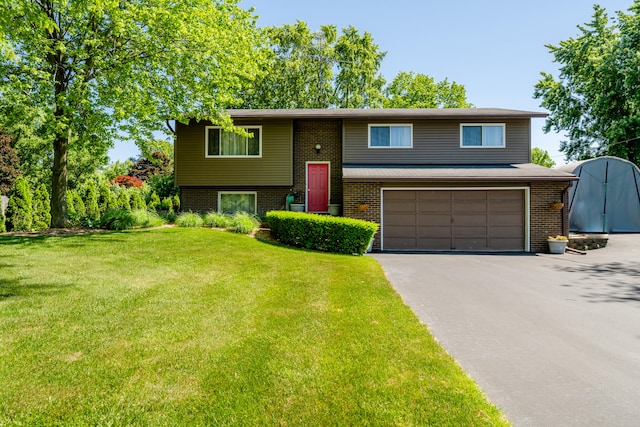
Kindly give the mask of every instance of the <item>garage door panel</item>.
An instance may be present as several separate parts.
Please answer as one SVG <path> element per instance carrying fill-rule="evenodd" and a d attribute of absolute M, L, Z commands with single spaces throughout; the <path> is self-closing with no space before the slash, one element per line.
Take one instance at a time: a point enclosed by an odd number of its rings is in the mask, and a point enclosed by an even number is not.
<path fill-rule="evenodd" d="M 390 250 L 525 250 L 525 207 L 523 190 L 384 190 L 383 195 L 383 249 Z"/>

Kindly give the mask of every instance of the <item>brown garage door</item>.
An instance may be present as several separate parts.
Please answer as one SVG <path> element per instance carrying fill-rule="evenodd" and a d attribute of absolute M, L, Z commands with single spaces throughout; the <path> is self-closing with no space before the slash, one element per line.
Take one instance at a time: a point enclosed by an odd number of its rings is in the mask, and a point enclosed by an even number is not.
<path fill-rule="evenodd" d="M 508 250 L 521 251 L 525 249 L 525 232 L 524 221 L 525 213 L 524 190 L 384 190 L 383 195 L 383 250 Z"/>

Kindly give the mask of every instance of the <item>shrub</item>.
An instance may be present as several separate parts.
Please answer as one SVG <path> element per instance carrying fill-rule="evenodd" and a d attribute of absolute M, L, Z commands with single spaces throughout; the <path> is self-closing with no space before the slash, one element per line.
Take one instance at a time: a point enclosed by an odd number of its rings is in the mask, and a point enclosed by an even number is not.
<path fill-rule="evenodd" d="M 131 213 L 134 218 L 135 222 L 135 226 L 142 227 L 142 228 L 157 227 L 165 224 L 167 222 L 156 213 L 157 212 L 152 212 L 145 209 L 139 209 L 131 212 Z"/>
<path fill-rule="evenodd" d="M 155 175 L 151 176 L 147 182 L 150 188 L 158 194 L 161 198 L 167 197 L 171 197 L 177 194 L 178 190 L 174 183 L 174 174 L 169 174 L 167 175 Z"/>
<path fill-rule="evenodd" d="M 156 191 L 152 192 L 148 202 L 147 201 L 147 205 L 148 209 L 153 210 L 157 210 L 160 206 L 160 199 L 156 192 L 154 192 Z"/>
<path fill-rule="evenodd" d="M 251 233 L 254 229 L 260 226 L 261 221 L 256 217 L 245 212 L 239 212 L 234 215 L 231 220 L 231 231 L 238 233 L 247 234 Z"/>
<path fill-rule="evenodd" d="M 203 218 L 205 226 L 217 228 L 226 228 L 231 226 L 232 222 L 232 218 L 225 214 L 219 213 L 215 211 L 212 211 L 205 214 Z"/>
<path fill-rule="evenodd" d="M 84 199 L 86 210 L 86 215 L 88 219 L 95 220 L 99 220 L 101 213 L 99 208 L 98 199 L 98 192 L 95 184 L 92 180 L 86 186 L 85 191 L 85 195 Z"/>
<path fill-rule="evenodd" d="M 67 208 L 69 219 L 73 221 L 86 217 L 86 208 L 84 203 L 81 197 L 76 190 L 67 190 Z"/>
<path fill-rule="evenodd" d="M 363 254 L 367 249 L 378 227 L 376 223 L 355 219 L 285 211 L 272 211 L 267 213 L 266 220 L 270 227 L 272 234 L 284 244 L 306 248 L 345 254 Z"/>
<path fill-rule="evenodd" d="M 101 219 L 101 227 L 112 230 L 123 230 L 133 228 L 136 223 L 136 220 L 133 214 L 129 210 L 121 208 L 115 209 L 110 209 L 105 212 Z"/>
<path fill-rule="evenodd" d="M 48 229 L 51 223 L 50 202 L 49 194 L 45 185 L 41 184 L 36 190 L 33 197 L 33 228 L 36 230 L 41 230 Z"/>
<path fill-rule="evenodd" d="M 0 233 L 4 233 L 7 231 L 6 227 L 6 223 L 4 215 L 0 209 Z"/>
<path fill-rule="evenodd" d="M 174 195 L 173 200 L 173 205 L 174 211 L 178 211 L 180 208 L 180 198 L 178 195 Z"/>
<path fill-rule="evenodd" d="M 202 218 L 199 214 L 191 212 L 184 212 L 177 216 L 175 222 L 177 226 L 184 227 L 201 227 L 204 223 Z"/>
<path fill-rule="evenodd" d="M 117 177 L 110 183 L 120 185 L 126 187 L 132 187 L 139 188 L 143 186 L 143 181 L 138 178 L 132 176 L 126 175 L 121 175 Z"/>
<path fill-rule="evenodd" d="M 173 202 L 172 198 L 168 197 L 164 197 L 166 198 L 163 198 L 160 205 L 161 209 L 168 212 L 172 212 L 174 211 L 173 206 Z"/>
<path fill-rule="evenodd" d="M 135 191 L 131 197 L 131 206 L 132 210 L 146 210 L 146 204 L 142 196 L 139 191 Z"/>
<path fill-rule="evenodd" d="M 130 200 L 128 192 L 122 190 L 119 194 L 117 199 L 118 207 L 128 210 L 131 210 L 131 207 Z"/>
<path fill-rule="evenodd" d="M 109 187 L 106 183 L 102 183 L 99 187 L 98 192 L 98 207 L 100 215 L 104 214 L 107 210 L 115 208 L 117 204 L 115 196 L 111 191 Z"/>
<path fill-rule="evenodd" d="M 33 222 L 32 203 L 33 203 L 31 191 L 28 183 L 24 177 L 21 176 L 16 179 L 13 189 L 9 194 L 9 200 L 7 208 L 7 218 L 9 222 L 9 229 L 13 231 L 31 231 Z"/>

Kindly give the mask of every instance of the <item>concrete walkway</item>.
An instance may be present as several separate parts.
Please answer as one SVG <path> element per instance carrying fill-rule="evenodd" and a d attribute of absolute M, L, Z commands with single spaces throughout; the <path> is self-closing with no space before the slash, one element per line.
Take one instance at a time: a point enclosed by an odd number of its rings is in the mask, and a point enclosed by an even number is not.
<path fill-rule="evenodd" d="M 492 400 L 516 426 L 640 426 L 640 235 L 613 235 L 607 248 L 591 251 L 586 255 L 517 255 L 373 254 L 382 265 L 392 284 L 449 353 L 456 359 Z"/>

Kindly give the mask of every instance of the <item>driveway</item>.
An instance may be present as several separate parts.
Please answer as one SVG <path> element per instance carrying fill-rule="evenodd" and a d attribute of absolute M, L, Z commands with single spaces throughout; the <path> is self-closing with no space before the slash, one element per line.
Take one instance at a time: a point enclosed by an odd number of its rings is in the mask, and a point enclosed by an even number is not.
<path fill-rule="evenodd" d="M 640 235 L 612 235 L 607 247 L 580 255 L 373 254 L 385 270 L 391 283 L 441 344 L 462 366 L 490 398 L 516 426 L 638 426 L 640 422 Z"/>

